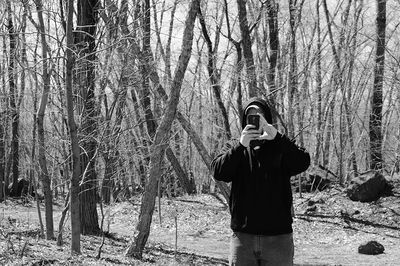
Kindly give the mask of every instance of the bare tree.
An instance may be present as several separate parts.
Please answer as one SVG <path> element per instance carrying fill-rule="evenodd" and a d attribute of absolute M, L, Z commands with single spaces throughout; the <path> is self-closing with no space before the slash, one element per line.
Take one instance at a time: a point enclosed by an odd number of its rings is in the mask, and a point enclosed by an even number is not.
<path fill-rule="evenodd" d="M 4 173 L 5 167 L 5 140 L 4 142 L 5 136 L 5 129 L 4 125 L 5 117 L 5 107 L 3 110 L 3 102 L 4 101 L 0 100 L 0 107 L 2 111 L 0 111 L 0 202 L 2 202 L 5 198 L 5 184 L 4 186 L 5 177 Z"/>
<path fill-rule="evenodd" d="M 221 93 L 221 88 L 220 84 L 221 80 L 220 71 L 219 72 L 216 65 L 217 59 L 216 55 L 218 46 L 216 44 L 214 47 L 209 35 L 205 21 L 203 14 L 202 16 L 201 8 L 199 8 L 199 18 L 204 39 L 207 45 L 208 51 L 208 60 L 207 69 L 208 73 L 215 99 L 219 108 L 220 113 L 222 114 L 222 118 L 225 130 L 226 139 L 229 140 L 231 137 L 231 133 L 228 114 L 224 104 L 222 100 Z M 219 32 L 215 33 L 219 35 Z"/>
<path fill-rule="evenodd" d="M 80 254 L 80 210 L 79 197 L 80 165 L 80 152 L 77 128 L 74 117 L 73 88 L 73 69 L 75 61 L 73 50 L 74 43 L 73 34 L 73 24 L 74 2 L 73 0 L 69 0 L 67 7 L 66 34 L 66 41 L 67 45 L 66 49 L 65 84 L 68 124 L 71 144 L 73 168 L 70 185 L 70 202 L 71 224 L 71 254 Z"/>
<path fill-rule="evenodd" d="M 47 166 L 45 138 L 44 119 L 50 88 L 50 72 L 48 60 L 48 48 L 46 40 L 46 34 L 43 16 L 43 5 L 41 0 L 35 0 L 38 17 L 42 48 L 42 68 L 43 90 L 37 117 L 39 149 L 39 156 L 40 176 L 43 186 L 43 190 L 45 199 L 46 235 L 46 239 L 54 239 L 53 209 L 53 201 L 51 187 L 51 181 Z"/>
<path fill-rule="evenodd" d="M 155 201 L 158 180 L 160 176 L 162 162 L 168 143 L 172 122 L 175 116 L 179 99 L 182 83 L 191 54 L 193 38 L 193 33 L 194 23 L 197 16 L 199 5 L 200 4 L 198 0 L 193 0 L 191 4 L 185 26 L 183 37 L 182 50 L 172 84 L 172 89 L 169 101 L 165 110 L 165 114 L 157 130 L 151 149 L 149 179 L 145 189 L 144 195 L 142 199 L 141 209 L 138 223 L 135 234 L 135 241 L 130 246 L 127 251 L 127 256 L 142 257 L 142 253 L 150 232 L 150 228 Z"/>
<path fill-rule="evenodd" d="M 19 170 L 19 113 L 17 103 L 18 94 L 15 82 L 15 74 L 16 47 L 16 35 L 15 28 L 12 17 L 13 13 L 10 0 L 5 1 L 7 5 L 8 19 L 8 25 L 7 25 L 9 37 L 9 45 L 10 49 L 9 58 L 8 71 L 9 93 L 10 94 L 9 101 L 9 112 L 11 113 L 12 129 L 12 139 L 11 143 L 12 159 L 12 176 L 13 184 L 10 192 L 10 196 L 17 195 L 18 186 Z"/>
<path fill-rule="evenodd" d="M 376 45 L 375 58 L 374 79 L 374 83 L 372 91 L 371 104 L 371 109 L 369 127 L 370 149 L 370 169 L 380 170 L 383 168 L 382 147 L 382 111 L 383 101 L 382 92 L 384 77 L 385 49 L 386 14 L 386 0 L 377 0 L 376 33 Z"/>
<path fill-rule="evenodd" d="M 98 145 L 97 141 L 98 131 L 98 108 L 96 104 L 95 91 L 95 73 L 96 47 L 95 38 L 97 28 L 99 0 L 87 0 L 83 1 L 78 1 L 77 24 L 78 33 L 75 42 L 79 56 L 77 63 L 78 68 L 77 85 L 79 89 L 79 102 L 83 102 L 79 106 L 81 118 L 80 133 L 82 137 L 81 168 L 82 179 L 80 186 L 80 208 L 81 230 L 81 234 L 98 234 L 100 231 L 96 203 L 98 198 L 97 189 L 97 176 L 95 168 L 95 162 L 97 155 Z"/>
<path fill-rule="evenodd" d="M 248 1 L 237 0 L 239 23 L 242 39 L 241 41 L 246 68 L 247 80 L 248 87 L 249 97 L 254 97 L 258 95 L 257 90 L 257 83 L 254 59 L 253 57 L 251 37 L 250 34 L 250 29 L 248 24 L 247 15 L 247 11 L 246 2 Z"/>

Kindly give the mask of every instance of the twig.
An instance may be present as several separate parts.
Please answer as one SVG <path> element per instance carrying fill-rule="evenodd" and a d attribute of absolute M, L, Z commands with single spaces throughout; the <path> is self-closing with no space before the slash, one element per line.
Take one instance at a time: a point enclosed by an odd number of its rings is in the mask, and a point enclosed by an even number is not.
<path fill-rule="evenodd" d="M 65 206 L 63 212 L 62 210 L 62 215 L 59 224 L 59 232 L 57 236 L 57 246 L 62 246 L 63 238 L 62 239 L 62 234 L 65 218 L 67 213 L 69 209 L 70 203 L 69 196 L 70 198 L 70 191 L 69 191 L 66 197 Z"/>
<path fill-rule="evenodd" d="M 26 240 L 22 249 L 21 250 L 20 254 L 20 258 L 22 258 L 26 249 L 28 242 L 28 240 Z"/>

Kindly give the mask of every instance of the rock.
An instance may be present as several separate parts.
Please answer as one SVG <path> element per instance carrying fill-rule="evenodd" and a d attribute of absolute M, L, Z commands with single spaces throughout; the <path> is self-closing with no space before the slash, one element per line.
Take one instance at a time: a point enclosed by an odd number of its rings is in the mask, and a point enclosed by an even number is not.
<path fill-rule="evenodd" d="M 350 199 L 354 201 L 369 202 L 377 200 L 380 196 L 386 192 L 388 185 L 387 181 L 380 173 L 372 171 L 360 176 L 353 179 L 350 186 L 347 191 L 347 194 Z"/>
<path fill-rule="evenodd" d="M 375 255 L 382 254 L 384 251 L 384 246 L 376 241 L 370 241 L 365 244 L 360 245 L 358 249 L 358 252 L 362 254 L 371 255 Z"/>

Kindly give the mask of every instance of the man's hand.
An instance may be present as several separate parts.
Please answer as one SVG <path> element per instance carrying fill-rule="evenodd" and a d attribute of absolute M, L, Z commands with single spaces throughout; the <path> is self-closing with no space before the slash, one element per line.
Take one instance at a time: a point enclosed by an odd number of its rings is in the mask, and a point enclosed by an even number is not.
<path fill-rule="evenodd" d="M 260 128 L 262 131 L 262 135 L 257 139 L 264 140 L 273 140 L 276 136 L 278 131 L 277 130 L 274 126 L 268 123 L 263 116 L 260 116 Z"/>
<path fill-rule="evenodd" d="M 258 139 L 260 136 L 260 130 L 256 130 L 254 125 L 248 124 L 243 130 L 240 138 L 240 142 L 245 148 L 249 147 L 250 141 Z M 260 122 L 261 120 L 261 115 L 260 117 Z"/>

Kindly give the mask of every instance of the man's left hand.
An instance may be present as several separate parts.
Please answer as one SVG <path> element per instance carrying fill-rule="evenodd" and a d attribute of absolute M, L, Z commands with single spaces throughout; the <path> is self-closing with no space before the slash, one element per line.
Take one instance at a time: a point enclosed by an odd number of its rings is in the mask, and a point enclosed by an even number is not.
<path fill-rule="evenodd" d="M 274 126 L 268 123 L 263 116 L 260 116 L 260 128 L 262 131 L 262 135 L 257 139 L 264 140 L 273 140 L 276 136 L 278 131 L 277 130 Z"/>

